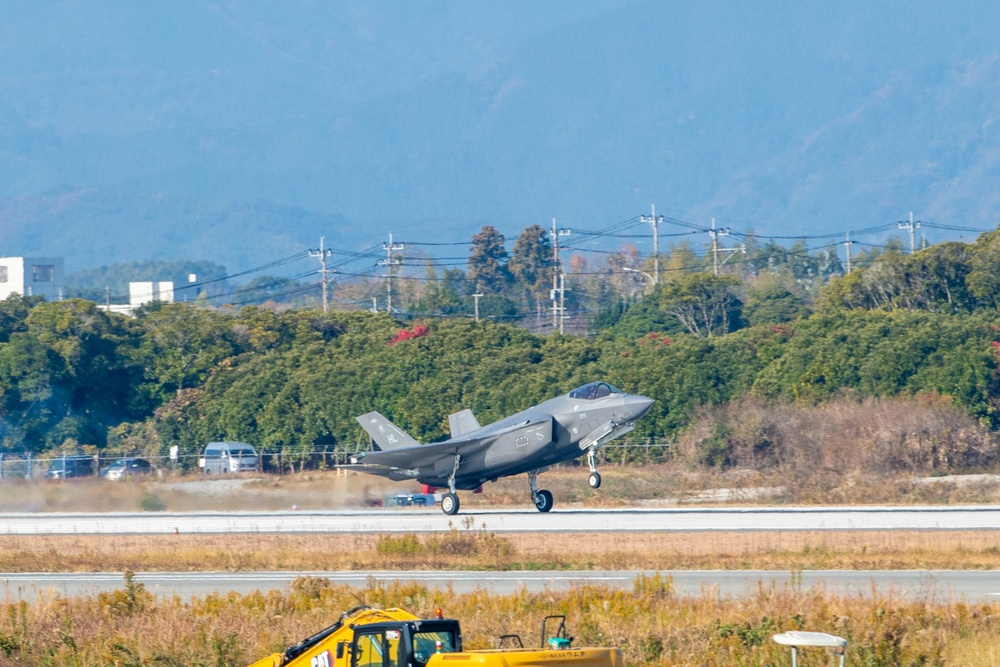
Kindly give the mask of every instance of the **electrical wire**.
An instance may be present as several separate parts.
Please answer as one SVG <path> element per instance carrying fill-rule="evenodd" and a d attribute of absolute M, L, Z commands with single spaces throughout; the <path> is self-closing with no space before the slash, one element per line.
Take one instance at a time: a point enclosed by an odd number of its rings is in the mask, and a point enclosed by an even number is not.
<path fill-rule="evenodd" d="M 175 289 L 175 292 L 211 284 L 246 275 L 285 265 L 301 259 L 308 256 L 308 251 L 302 251 L 293 255 L 279 259 L 264 265 L 243 271 L 218 278 L 189 284 Z"/>

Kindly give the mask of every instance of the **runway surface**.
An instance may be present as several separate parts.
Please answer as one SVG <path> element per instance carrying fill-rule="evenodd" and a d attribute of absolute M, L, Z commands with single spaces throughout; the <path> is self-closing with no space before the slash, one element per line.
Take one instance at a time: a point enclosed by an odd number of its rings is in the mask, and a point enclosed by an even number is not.
<path fill-rule="evenodd" d="M 837 507 L 613 509 L 556 509 L 546 515 L 533 510 L 498 510 L 465 512 L 450 517 L 437 510 L 347 510 L 325 511 L 149 513 L 0 513 L 0 535 L 69 534 L 262 533 L 380 533 L 435 532 L 465 525 L 495 532 L 696 531 L 909 530 L 1000 530 L 1000 506 L 966 506 L 962 507 Z"/>
<path fill-rule="evenodd" d="M 159 597 L 178 595 L 183 599 L 215 593 L 279 590 L 288 593 L 292 581 L 299 576 L 325 577 L 337 584 L 344 584 L 362 589 L 376 584 L 417 583 L 431 588 L 450 589 L 458 593 L 481 589 L 500 594 L 509 594 L 524 589 L 534 592 L 549 590 L 559 591 L 582 585 L 605 586 L 614 589 L 632 590 L 635 579 L 641 574 L 653 577 L 654 572 L 628 571 L 586 571 L 494 572 L 470 571 L 433 572 L 423 571 L 369 572 L 186 572 L 136 573 L 136 579 Z M 685 597 L 702 593 L 733 598 L 756 594 L 759 587 L 782 589 L 809 589 L 818 586 L 833 593 L 871 597 L 875 594 L 944 602 L 963 599 L 973 602 L 1000 600 L 1000 572 L 963 571 L 721 571 L 694 570 L 663 572 L 662 576 L 671 578 L 676 593 Z M 114 590 L 123 586 L 123 574 L 116 573 L 38 573 L 0 574 L 0 599 L 33 601 L 44 595 L 76 596 Z"/>

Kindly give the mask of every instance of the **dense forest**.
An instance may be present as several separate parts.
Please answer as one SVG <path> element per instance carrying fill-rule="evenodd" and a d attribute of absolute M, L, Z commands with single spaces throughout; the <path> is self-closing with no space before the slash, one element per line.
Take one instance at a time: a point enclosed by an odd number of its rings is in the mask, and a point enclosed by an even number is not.
<path fill-rule="evenodd" d="M 838 274 L 812 294 L 805 293 L 793 274 L 768 273 L 766 262 L 753 281 L 734 273 L 674 272 L 648 292 L 601 312 L 598 332 L 589 336 L 537 335 L 502 321 L 463 317 L 397 318 L 384 313 L 278 309 L 259 306 L 219 310 L 201 302 L 147 305 L 131 318 L 106 312 L 91 300 L 75 299 L 51 303 L 17 295 L 0 303 L 0 440 L 4 453 L 92 451 L 162 455 L 174 444 L 190 456 L 210 440 L 234 438 L 306 463 L 315 451 L 352 451 L 367 444 L 353 417 L 375 408 L 423 441 L 445 437 L 448 413 L 470 407 L 484 424 L 599 377 L 657 402 L 628 439 L 638 445 L 674 440 L 709 406 L 721 406 L 750 397 L 771 403 L 816 405 L 847 396 L 859 402 L 872 397 L 930 397 L 954 405 L 987 429 L 1000 427 L 1000 231 L 985 234 L 973 244 L 945 243 L 908 254 L 890 249 L 848 275 Z M 502 280 L 515 272 L 503 262 Z M 725 464 L 725 455 L 707 461 Z"/>

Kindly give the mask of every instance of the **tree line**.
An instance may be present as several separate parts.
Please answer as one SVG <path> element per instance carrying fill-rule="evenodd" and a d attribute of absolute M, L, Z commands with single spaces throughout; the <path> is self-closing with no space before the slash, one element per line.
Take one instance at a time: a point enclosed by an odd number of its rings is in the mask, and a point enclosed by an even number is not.
<path fill-rule="evenodd" d="M 995 280 L 1000 273 L 1000 232 L 992 232 L 972 244 L 941 244 L 912 255 L 885 251 L 865 268 L 834 278 L 810 300 L 789 281 L 762 271 L 754 280 L 700 272 L 665 281 L 640 299 L 621 305 L 594 336 L 536 335 L 504 322 L 458 318 L 403 319 L 383 313 L 272 309 L 258 306 L 221 310 L 195 303 L 149 304 L 131 318 L 111 313 L 84 299 L 47 303 L 37 298 L 14 296 L 0 303 L 0 445 L 5 452 L 60 453 L 89 448 L 105 453 L 165 454 L 173 444 L 184 454 L 196 454 L 208 440 L 245 440 L 262 450 L 305 462 L 314 450 L 353 451 L 368 444 L 353 417 L 376 408 L 420 440 L 429 441 L 447 436 L 448 413 L 471 407 L 483 424 L 598 378 L 657 400 L 629 438 L 639 444 L 672 439 L 689 425 L 700 406 L 723 404 L 749 394 L 776 401 L 822 402 L 849 392 L 857 397 L 929 394 L 946 396 L 986 426 L 1000 426 L 1000 318 Z"/>
<path fill-rule="evenodd" d="M 727 280 L 742 283 L 741 298 L 769 302 L 782 295 L 781 303 L 763 306 L 764 310 L 775 307 L 796 308 L 796 301 L 812 305 L 823 287 L 848 272 L 833 245 L 811 250 L 803 239 L 784 247 L 772 239 L 762 240 L 752 232 L 741 234 L 740 244 L 714 252 L 701 250 L 689 238 L 671 243 L 657 258 L 643 254 L 629 241 L 616 250 L 588 253 L 567 239 L 557 260 L 551 232 L 536 224 L 523 229 L 508 252 L 508 239 L 493 226 L 485 226 L 472 237 L 468 257 L 439 260 L 426 256 L 418 245 L 394 253 L 393 312 L 400 317 L 472 316 L 478 296 L 480 317 L 531 325 L 538 331 L 551 319 L 555 289 L 561 288 L 560 275 L 565 280 L 565 311 L 577 332 L 611 325 L 624 310 L 644 300 L 651 287 L 658 290 L 686 282 L 688 291 L 701 288 L 708 274 L 725 280 L 708 282 L 706 289 L 724 294 Z M 363 280 L 338 283 L 335 288 L 345 302 L 384 304 L 385 278 L 373 276 Z M 863 269 L 879 262 L 884 257 L 903 255 L 903 243 L 894 236 L 883 245 L 853 251 L 852 268 Z M 587 231 L 581 235 L 590 240 L 605 236 Z M 785 296 L 776 287 L 785 287 L 792 297 Z M 739 318 L 730 318 L 734 326 L 740 324 Z M 731 307 L 720 310 L 725 318 Z M 797 308 L 789 317 L 801 315 Z"/>

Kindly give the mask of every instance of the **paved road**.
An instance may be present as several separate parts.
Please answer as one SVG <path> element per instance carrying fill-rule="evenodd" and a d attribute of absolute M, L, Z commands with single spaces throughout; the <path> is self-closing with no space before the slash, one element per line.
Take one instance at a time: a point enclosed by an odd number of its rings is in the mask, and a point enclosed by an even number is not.
<path fill-rule="evenodd" d="M 968 506 L 964 507 L 835 507 L 618 509 L 554 510 L 546 515 L 533 510 L 471 511 L 450 518 L 438 510 L 363 510 L 253 512 L 140 513 L 0 513 L 0 534 L 89 534 L 224 533 L 271 533 L 354 532 L 373 533 L 434 532 L 461 526 L 467 520 L 477 529 L 484 528 L 492 532 L 561 531 L 781 531 L 821 530 L 951 530 L 1000 530 L 1000 506 Z"/>
<path fill-rule="evenodd" d="M 139 573 L 135 578 L 159 596 L 179 595 L 183 600 L 196 595 L 273 589 L 288 591 L 292 580 L 303 575 L 325 577 L 336 583 L 363 588 L 374 582 L 414 582 L 433 588 L 450 588 L 459 593 L 482 589 L 501 594 L 509 594 L 524 587 L 531 591 L 564 590 L 574 586 L 591 585 L 630 590 L 640 571 L 508 572 L 474 572 L 379 571 L 375 572 L 259 572 Z M 968 571 L 805 571 L 793 574 L 787 571 L 711 571 L 697 570 L 663 573 L 672 577 L 676 592 L 681 595 L 694 595 L 705 591 L 725 597 L 738 597 L 755 594 L 759 586 L 781 588 L 790 587 L 807 589 L 818 586 L 835 593 L 870 596 L 875 593 L 941 601 L 964 599 L 974 602 L 1000 600 L 1000 572 Z M 0 574 L 0 599 L 30 601 L 45 593 L 73 596 L 113 590 L 123 585 L 122 573 L 34 573 Z"/>

